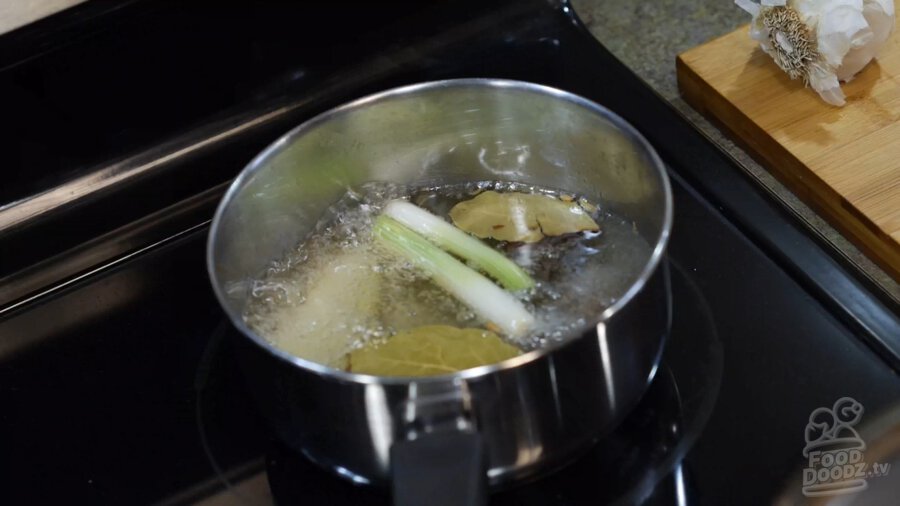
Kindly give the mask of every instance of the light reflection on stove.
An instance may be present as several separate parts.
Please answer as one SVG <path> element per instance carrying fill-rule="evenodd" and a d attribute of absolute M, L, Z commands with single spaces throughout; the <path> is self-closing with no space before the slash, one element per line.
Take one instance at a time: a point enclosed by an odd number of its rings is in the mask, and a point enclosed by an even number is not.
<path fill-rule="evenodd" d="M 368 485 L 370 481 L 359 475 L 341 466 L 334 465 L 336 466 L 331 466 L 331 470 L 337 474 L 347 479 L 356 484 L 364 485 Z"/>

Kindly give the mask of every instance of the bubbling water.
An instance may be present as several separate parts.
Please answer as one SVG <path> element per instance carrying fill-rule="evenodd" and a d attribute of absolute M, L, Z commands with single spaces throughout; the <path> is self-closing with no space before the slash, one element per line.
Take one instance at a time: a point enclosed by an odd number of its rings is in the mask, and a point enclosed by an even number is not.
<path fill-rule="evenodd" d="M 447 220 L 451 207 L 484 191 L 538 193 L 560 198 L 577 198 L 555 190 L 512 183 L 491 181 L 428 187 L 408 187 L 383 183 L 370 183 L 349 191 L 323 215 L 307 239 L 286 257 L 271 264 L 264 274 L 252 282 L 250 297 L 244 317 L 248 326 L 277 346 L 297 356 L 337 368 L 344 368 L 347 353 L 368 343 L 383 340 L 400 331 L 424 325 L 444 324 L 459 327 L 474 327 L 487 325 L 471 310 L 435 284 L 415 267 L 383 250 L 372 239 L 372 224 L 387 202 L 401 197 Z M 531 244 L 484 240 L 526 270 L 536 282 L 533 288 L 513 293 L 535 317 L 536 325 L 527 336 L 510 342 L 525 352 L 581 335 L 606 307 L 614 303 L 636 279 L 650 257 L 651 248 L 631 222 L 602 208 L 602 203 L 578 200 L 599 226 L 599 231 L 549 237 Z"/>

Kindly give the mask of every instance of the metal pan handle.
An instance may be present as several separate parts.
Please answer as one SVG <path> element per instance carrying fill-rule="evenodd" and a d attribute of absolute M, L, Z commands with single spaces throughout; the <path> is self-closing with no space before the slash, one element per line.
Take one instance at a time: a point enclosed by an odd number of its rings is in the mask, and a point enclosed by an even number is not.
<path fill-rule="evenodd" d="M 394 506 L 484 506 L 487 502 L 487 462 L 484 441 L 476 429 L 472 414 L 470 394 L 466 382 L 457 378 L 447 382 L 410 384 L 408 399 L 404 407 L 405 439 L 396 440 L 391 448 L 392 493 Z"/>
<path fill-rule="evenodd" d="M 416 439 L 395 443 L 391 449 L 393 506 L 483 506 L 487 504 L 487 489 L 484 446 L 481 435 L 476 432 L 443 432 L 428 434 Z"/>

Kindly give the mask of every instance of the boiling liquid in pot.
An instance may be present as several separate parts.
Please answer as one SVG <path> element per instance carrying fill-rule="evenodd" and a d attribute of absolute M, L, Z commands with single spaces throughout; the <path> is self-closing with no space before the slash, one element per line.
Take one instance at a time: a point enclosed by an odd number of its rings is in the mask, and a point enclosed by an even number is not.
<path fill-rule="evenodd" d="M 285 258 L 275 261 L 253 285 L 244 318 L 249 327 L 276 346 L 294 355 L 340 369 L 348 368 L 348 352 L 366 345 L 381 342 L 401 331 L 427 325 L 443 324 L 461 328 L 486 326 L 474 312 L 435 284 L 412 265 L 385 251 L 373 241 L 371 230 L 373 222 L 388 201 L 401 197 L 449 221 L 448 213 L 453 206 L 484 191 L 538 193 L 561 197 L 560 191 L 504 182 L 484 182 L 415 188 L 374 182 L 347 192 L 319 221 L 310 236 Z M 602 310 L 620 298 L 637 277 L 651 255 L 650 246 L 629 221 L 604 209 L 601 201 L 584 205 L 601 229 L 549 238 L 530 244 L 483 240 L 522 267 L 537 282 L 533 288 L 513 293 L 535 317 L 536 325 L 527 336 L 508 342 L 525 351 L 580 335 Z"/>

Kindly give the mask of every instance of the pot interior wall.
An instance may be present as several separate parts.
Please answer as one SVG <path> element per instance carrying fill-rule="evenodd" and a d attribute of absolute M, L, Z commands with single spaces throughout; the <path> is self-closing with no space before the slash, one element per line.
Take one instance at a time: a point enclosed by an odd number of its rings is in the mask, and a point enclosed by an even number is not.
<path fill-rule="evenodd" d="M 258 275 L 269 263 L 300 243 L 325 210 L 348 189 L 372 181 L 419 185 L 503 180 L 568 191 L 600 203 L 606 208 L 634 220 L 639 231 L 653 245 L 662 231 L 665 208 L 663 184 L 651 158 L 631 134 L 600 113 L 591 104 L 528 84 L 471 80 L 390 92 L 358 102 L 312 120 L 269 148 L 252 163 L 252 167 L 226 200 L 214 241 L 216 279 L 231 311 L 242 312 L 247 296 L 246 281 Z"/>

